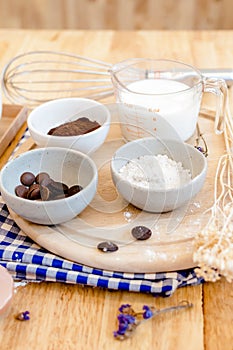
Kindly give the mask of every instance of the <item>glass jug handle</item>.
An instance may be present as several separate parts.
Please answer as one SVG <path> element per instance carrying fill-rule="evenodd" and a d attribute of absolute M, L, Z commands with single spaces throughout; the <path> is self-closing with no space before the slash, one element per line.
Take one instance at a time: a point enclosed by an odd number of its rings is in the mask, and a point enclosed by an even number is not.
<path fill-rule="evenodd" d="M 203 91 L 206 92 L 213 93 L 216 97 L 216 110 L 214 128 L 216 134 L 220 134 L 223 132 L 224 128 L 224 123 L 226 110 L 227 98 L 227 86 L 225 80 L 221 79 L 211 78 L 204 78 L 203 81 Z"/>

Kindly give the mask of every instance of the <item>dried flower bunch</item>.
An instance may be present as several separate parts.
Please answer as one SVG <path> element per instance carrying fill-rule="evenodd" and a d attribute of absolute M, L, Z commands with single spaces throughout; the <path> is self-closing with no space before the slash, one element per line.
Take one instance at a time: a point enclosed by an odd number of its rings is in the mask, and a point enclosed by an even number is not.
<path fill-rule="evenodd" d="M 209 209 L 211 214 L 208 222 L 201 232 L 195 237 L 194 244 L 195 248 L 194 253 L 194 260 L 199 266 L 196 270 L 197 275 L 202 277 L 207 281 L 215 281 L 221 278 L 221 276 L 225 277 L 229 282 L 233 282 L 233 120 L 228 105 L 224 130 L 224 137 L 226 149 L 226 153 L 219 159 L 218 165 L 215 177 L 214 196 L 214 205 Z"/>
<path fill-rule="evenodd" d="M 114 337 L 118 340 L 124 340 L 132 336 L 138 326 L 147 320 L 166 312 L 178 310 L 183 309 L 190 308 L 194 305 L 186 301 L 181 301 L 178 305 L 162 309 L 157 309 L 153 306 L 151 307 L 144 305 L 141 312 L 135 312 L 133 308 L 132 308 L 130 304 L 124 304 L 119 308 L 118 323 L 118 330 L 113 332 Z"/>

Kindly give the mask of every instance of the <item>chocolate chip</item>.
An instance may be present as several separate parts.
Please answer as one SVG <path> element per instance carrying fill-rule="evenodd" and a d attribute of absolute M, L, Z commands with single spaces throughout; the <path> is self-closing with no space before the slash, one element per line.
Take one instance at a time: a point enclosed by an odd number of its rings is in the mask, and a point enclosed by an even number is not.
<path fill-rule="evenodd" d="M 114 243 L 110 241 L 106 241 L 99 243 L 97 247 L 100 250 L 105 253 L 117 251 L 118 250 L 118 246 Z"/>
<path fill-rule="evenodd" d="M 152 231 L 148 228 L 144 226 L 137 226 L 133 228 L 131 232 L 134 238 L 138 240 L 146 240 L 150 238 L 152 234 Z"/>
<path fill-rule="evenodd" d="M 40 183 L 38 183 L 42 186 L 48 187 L 51 183 L 53 180 L 49 177 L 45 177 L 41 179 L 40 178 Z"/>
<path fill-rule="evenodd" d="M 50 185 L 49 183 L 49 189 L 50 187 L 51 191 L 56 192 L 61 194 L 62 193 L 67 193 L 68 191 L 68 186 L 66 184 L 56 181 L 51 181 Z"/>
<path fill-rule="evenodd" d="M 49 174 L 45 172 L 42 172 L 38 174 L 37 175 L 35 178 L 36 183 L 39 184 L 40 184 L 42 180 L 49 179 L 50 177 L 50 175 Z"/>
<path fill-rule="evenodd" d="M 75 186 L 71 186 L 68 190 L 68 196 L 71 196 L 79 192 L 83 189 L 82 186 L 78 185 L 73 185 Z"/>
<path fill-rule="evenodd" d="M 35 175 L 33 173 L 29 172 L 24 172 L 20 177 L 20 181 L 23 185 L 28 186 L 32 185 L 34 183 L 35 179 Z"/>
<path fill-rule="evenodd" d="M 40 185 L 40 192 L 41 198 L 43 201 L 47 201 L 48 200 L 50 196 L 50 192 L 48 188 L 42 185 Z"/>
<path fill-rule="evenodd" d="M 16 186 L 15 190 L 15 194 L 19 197 L 23 198 L 27 198 L 28 192 L 28 188 L 23 185 L 20 185 Z"/>
<path fill-rule="evenodd" d="M 33 200 L 39 199 L 41 198 L 40 189 L 40 185 L 38 184 L 32 184 L 29 188 L 27 198 Z"/>

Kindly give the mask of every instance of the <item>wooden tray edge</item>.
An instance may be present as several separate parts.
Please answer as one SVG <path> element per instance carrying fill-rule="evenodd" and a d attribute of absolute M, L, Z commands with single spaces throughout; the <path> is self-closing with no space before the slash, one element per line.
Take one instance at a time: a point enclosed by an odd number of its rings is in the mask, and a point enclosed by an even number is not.
<path fill-rule="evenodd" d="M 19 130 L 23 125 L 26 122 L 28 114 L 28 110 L 27 108 L 23 106 L 13 105 L 3 105 L 3 115 L 7 115 L 8 113 L 7 109 L 12 109 L 9 113 L 11 117 L 13 113 L 18 113 L 12 119 L 12 121 L 9 126 L 0 139 L 1 148 L 0 151 L 0 158 L 16 135 Z M 26 130 L 26 126 L 25 124 L 25 128 Z"/>

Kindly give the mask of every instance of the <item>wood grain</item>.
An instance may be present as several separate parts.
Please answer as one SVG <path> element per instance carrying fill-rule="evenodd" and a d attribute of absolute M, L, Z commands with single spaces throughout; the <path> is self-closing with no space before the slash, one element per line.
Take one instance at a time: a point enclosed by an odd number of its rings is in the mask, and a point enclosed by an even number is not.
<path fill-rule="evenodd" d="M 233 295 L 232 284 L 224 280 L 213 284 L 209 283 L 205 283 L 203 290 L 204 319 L 205 335 L 205 342 L 207 350 L 216 349 L 222 349 L 223 343 L 222 346 L 219 342 L 219 339 L 224 339 L 224 349 L 233 350 L 232 336 L 232 332 L 226 326 L 227 323 L 232 329 L 233 321 L 232 307 L 233 303 Z"/>
<path fill-rule="evenodd" d="M 203 350 L 202 326 L 201 286 L 180 289 L 169 299 L 154 298 L 149 295 L 121 292 L 113 292 L 95 288 L 60 284 L 43 283 L 29 285 L 17 289 L 11 312 L 1 325 L 0 332 L 1 350 L 14 349 L 20 350 L 25 348 L 38 349 L 101 349 L 105 350 L 112 349 L 130 349 L 141 350 L 143 345 L 143 349 L 176 349 L 186 349 L 189 343 L 189 350 Z M 113 331 L 117 329 L 117 311 L 120 304 L 125 303 L 132 304 L 135 310 L 141 310 L 143 304 L 151 305 L 161 308 L 178 304 L 178 302 L 187 299 L 194 304 L 194 308 L 187 310 L 165 314 L 140 326 L 134 336 L 123 343 L 116 341 L 113 337 Z M 30 310 L 31 322 L 19 322 L 12 317 L 23 310 Z M 12 331 L 16 336 L 12 337 Z"/>
<path fill-rule="evenodd" d="M 0 0 L 0 23 L 2 28 L 43 29 L 112 29 L 116 30 L 161 29 L 177 30 L 184 29 L 233 29 L 233 21 L 232 4 L 231 0 L 156 0 L 60 0 Z"/>
<path fill-rule="evenodd" d="M 25 108 L 21 106 L 3 105 L 2 116 L 0 120 L 0 146 L 1 144 L 0 152 L 0 156 L 2 155 L 16 135 L 21 128 L 26 129 L 26 125 L 25 123 L 27 119 L 27 108 Z"/>
<path fill-rule="evenodd" d="M 151 295 L 125 292 L 113 292 L 97 288 L 83 287 L 79 285 L 68 285 L 57 283 L 30 284 L 24 287 L 17 287 L 11 311 L 6 318 L 0 320 L 0 350 L 15 350 L 28 349 L 39 350 L 66 349 L 70 350 L 83 349 L 132 349 L 139 350 L 144 349 L 217 350 L 221 349 L 232 350 L 233 337 L 232 332 L 232 285 L 223 280 L 215 284 L 209 283 L 202 286 L 185 287 L 178 290 L 169 298 L 155 298 Z M 127 31 L 120 32 L 110 31 L 62 31 L 54 30 L 48 31 L 0 30 L 0 70 L 14 56 L 25 51 L 37 49 L 65 50 L 114 63 L 129 57 L 163 57 L 181 60 L 199 67 L 213 68 L 222 67 L 232 67 L 233 57 L 232 49 L 233 31 L 176 31 L 172 32 L 164 31 L 141 31 L 137 32 Z M 117 309 L 121 303 L 131 303 L 136 309 L 140 309 L 144 304 L 151 304 L 160 307 L 167 307 L 174 304 L 183 299 L 193 302 L 195 308 L 182 312 L 164 315 L 140 327 L 134 337 L 123 343 L 115 341 L 112 336 L 112 331 L 116 329 L 116 317 Z M 31 320 L 27 322 L 20 322 L 14 319 L 14 315 L 28 309 L 31 313 Z M 9 151 L 13 150 L 14 145 L 10 145 Z M 219 156 L 212 153 L 212 158 Z M 211 134 L 207 129 L 206 134 Z"/>

